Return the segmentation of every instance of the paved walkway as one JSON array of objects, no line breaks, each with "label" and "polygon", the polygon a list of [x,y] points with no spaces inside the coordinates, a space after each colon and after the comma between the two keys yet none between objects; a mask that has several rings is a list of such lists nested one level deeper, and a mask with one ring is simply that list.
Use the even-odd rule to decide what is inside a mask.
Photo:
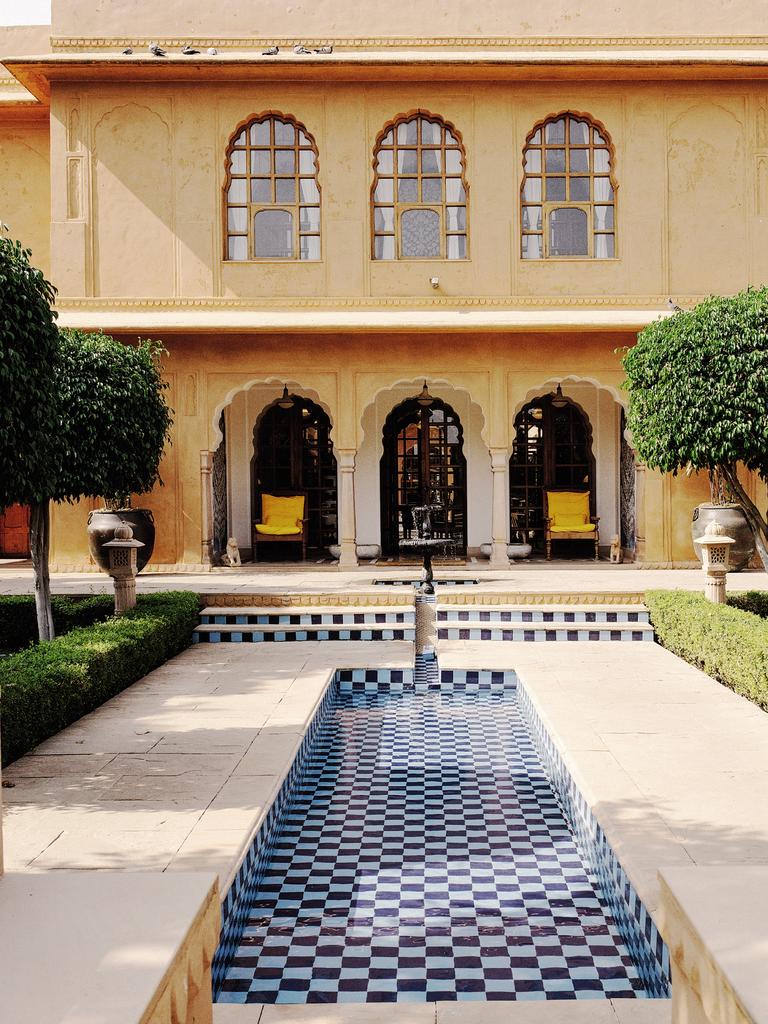
[{"label": "paved walkway", "polygon": [[[630,564],[614,565],[607,562],[520,562],[502,572],[491,570],[486,561],[473,564],[436,566],[436,577],[478,579],[481,584],[470,588],[473,593],[501,591],[528,593],[637,593],[656,588],[703,590],[703,576],[699,569],[642,569]],[[139,593],[166,590],[190,590],[208,594],[265,593],[290,594],[375,592],[386,593],[401,588],[373,587],[374,579],[418,579],[419,569],[413,566],[362,566],[354,571],[341,571],[332,566],[317,568],[302,566],[247,566],[238,570],[215,569],[208,573],[144,573],[136,580]],[[51,578],[53,593],[85,594],[109,592],[112,583],[104,574],[94,573],[54,573]],[[0,562],[0,594],[33,593],[33,573],[26,563]],[[754,569],[728,576],[730,590],[768,589],[768,574]]]}]

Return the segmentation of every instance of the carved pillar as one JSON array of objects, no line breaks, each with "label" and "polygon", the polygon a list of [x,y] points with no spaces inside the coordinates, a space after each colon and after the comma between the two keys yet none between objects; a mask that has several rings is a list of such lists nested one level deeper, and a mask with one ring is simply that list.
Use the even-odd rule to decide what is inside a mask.
[{"label": "carved pillar", "polygon": [[645,560],[646,550],[646,511],[645,507],[646,477],[646,466],[637,460],[635,466],[635,536],[636,540],[635,555],[635,561],[641,565]]},{"label": "carved pillar", "polygon": [[358,565],[356,550],[356,521],[354,483],[355,458],[357,453],[355,449],[336,449],[339,472],[338,524],[340,550],[339,566],[345,568],[352,567]]},{"label": "carved pillar", "polygon": [[210,566],[212,562],[213,534],[213,498],[212,481],[213,453],[203,449],[200,453],[201,494],[201,561],[204,566]]},{"label": "carved pillar", "polygon": [[508,516],[507,492],[508,457],[506,449],[500,448],[495,448],[490,450],[491,458],[492,480],[492,547],[490,561],[490,565],[495,568],[508,568],[510,563],[507,552],[509,515]]}]

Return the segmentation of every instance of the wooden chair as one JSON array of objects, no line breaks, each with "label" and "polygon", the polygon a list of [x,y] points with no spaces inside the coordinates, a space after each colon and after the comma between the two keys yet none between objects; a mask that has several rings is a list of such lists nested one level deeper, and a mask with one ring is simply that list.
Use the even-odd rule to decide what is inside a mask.
[{"label": "wooden chair", "polygon": [[551,560],[551,548],[553,540],[594,540],[595,560],[599,559],[599,517],[590,515],[590,491],[567,491],[547,490],[544,495],[544,509],[546,537],[546,559]]},{"label": "wooden chair", "polygon": [[259,497],[260,513],[259,519],[253,523],[253,559],[257,562],[259,545],[281,543],[301,544],[302,560],[307,560],[307,526],[308,520],[305,516],[307,502],[305,492],[284,492],[261,492]]}]

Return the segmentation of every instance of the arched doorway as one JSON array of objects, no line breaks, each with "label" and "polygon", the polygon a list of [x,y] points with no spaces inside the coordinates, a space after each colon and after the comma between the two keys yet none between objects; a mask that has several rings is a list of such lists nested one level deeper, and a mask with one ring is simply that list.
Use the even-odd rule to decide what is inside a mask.
[{"label": "arched doorway", "polygon": [[513,447],[509,465],[510,487],[510,535],[512,539],[527,539],[536,547],[544,547],[544,491],[551,488],[590,490],[590,513],[595,515],[595,464],[592,448],[592,432],[588,417],[578,405],[558,392],[539,397],[527,403],[515,418]]},{"label": "arched doorway", "polygon": [[421,405],[414,397],[395,407],[387,417],[383,431],[384,452],[381,461],[381,533],[383,554],[395,557],[399,552],[399,540],[411,535],[413,527],[411,507],[427,504],[438,504],[442,508],[433,518],[434,535],[453,538],[455,553],[466,552],[466,461],[463,449],[463,433],[460,419],[451,407],[439,399],[432,399],[430,405]]},{"label": "arched doorway", "polygon": [[311,400],[291,394],[292,405],[284,409],[277,401],[266,409],[254,427],[252,472],[253,488],[252,508],[257,510],[259,493],[263,491],[305,491],[307,496],[308,546],[310,551],[319,551],[337,542],[337,467],[333,449],[330,419],[323,409]]}]

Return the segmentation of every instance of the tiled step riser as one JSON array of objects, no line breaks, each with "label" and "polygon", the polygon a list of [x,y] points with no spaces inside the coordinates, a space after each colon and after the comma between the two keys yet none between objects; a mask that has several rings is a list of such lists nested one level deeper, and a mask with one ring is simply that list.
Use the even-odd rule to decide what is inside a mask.
[{"label": "tiled step riser", "polygon": [[402,612],[392,613],[343,613],[284,615],[271,614],[263,615],[243,615],[232,612],[223,614],[201,614],[201,623],[208,625],[278,626],[305,627],[362,625],[413,625],[415,620],[413,613]]},{"label": "tiled step riser", "polygon": [[653,642],[653,631],[648,629],[640,630],[625,629],[621,630],[601,629],[549,629],[535,628],[531,629],[515,628],[510,629],[494,628],[457,628],[441,626],[438,629],[438,640],[501,641],[530,642],[564,641],[581,642],[613,641],[626,642]]},{"label": "tiled step riser", "polygon": [[492,624],[506,624],[526,626],[532,625],[577,626],[584,625],[591,626],[635,624],[646,625],[650,622],[648,611],[628,612],[583,612],[503,611],[474,609],[459,611],[439,609],[437,615],[438,623],[451,625],[472,622],[480,622]]},{"label": "tiled step riser", "polygon": [[193,643],[266,643],[340,640],[347,641],[379,641],[396,640],[415,641],[415,631],[413,627],[405,626],[401,628],[383,628],[375,630],[362,629],[356,630],[342,629],[307,629],[262,631],[258,630],[226,631],[219,632],[214,630],[196,631],[193,635]]}]

